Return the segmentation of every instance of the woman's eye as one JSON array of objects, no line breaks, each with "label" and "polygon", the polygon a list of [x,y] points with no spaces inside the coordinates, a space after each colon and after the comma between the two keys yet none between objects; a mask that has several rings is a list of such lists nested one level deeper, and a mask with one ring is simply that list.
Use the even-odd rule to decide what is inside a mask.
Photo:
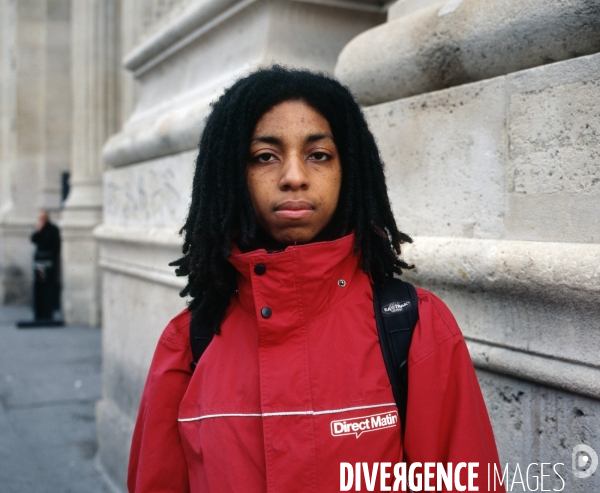
[{"label": "woman's eye", "polygon": [[266,163],[271,161],[275,159],[275,155],[268,153],[263,153],[256,156],[254,157],[254,161],[257,162],[262,163]]},{"label": "woman's eye", "polygon": [[310,156],[316,161],[325,161],[329,158],[328,154],[321,152],[317,152],[315,153],[314,153]]}]

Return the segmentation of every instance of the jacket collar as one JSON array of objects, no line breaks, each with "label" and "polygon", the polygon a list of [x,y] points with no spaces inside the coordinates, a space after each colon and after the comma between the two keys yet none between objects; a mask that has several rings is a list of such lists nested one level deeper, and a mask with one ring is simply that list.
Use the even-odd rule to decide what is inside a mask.
[{"label": "jacket collar", "polygon": [[[261,310],[266,307],[270,308],[274,317],[278,318],[285,313],[286,321],[292,323],[297,317],[299,322],[313,317],[326,310],[349,292],[357,275],[363,274],[359,267],[360,256],[354,254],[354,233],[336,240],[288,247],[281,252],[269,253],[263,249],[242,253],[235,245],[229,260],[238,271],[238,295],[240,303],[245,311],[255,314],[257,318],[262,317]],[[263,269],[259,264],[264,265],[264,273],[260,274]]]}]

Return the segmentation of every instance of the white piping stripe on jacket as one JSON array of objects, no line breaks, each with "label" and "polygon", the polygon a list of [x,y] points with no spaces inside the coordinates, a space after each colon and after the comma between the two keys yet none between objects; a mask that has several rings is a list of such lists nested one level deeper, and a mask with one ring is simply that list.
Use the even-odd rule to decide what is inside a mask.
[{"label": "white piping stripe on jacket", "polygon": [[183,422],[195,421],[212,418],[231,417],[262,417],[285,416],[308,415],[320,415],[340,413],[350,411],[383,407],[396,406],[395,402],[382,404],[360,406],[340,409],[319,411],[315,411],[311,410],[305,411],[278,412],[264,413],[234,413],[212,414],[189,418],[179,418],[178,421]]}]

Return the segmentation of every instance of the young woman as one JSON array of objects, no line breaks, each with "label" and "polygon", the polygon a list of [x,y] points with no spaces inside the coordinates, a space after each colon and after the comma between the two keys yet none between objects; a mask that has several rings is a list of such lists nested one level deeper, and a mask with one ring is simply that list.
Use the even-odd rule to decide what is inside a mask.
[{"label": "young woman", "polygon": [[[130,492],[340,492],[340,463],[365,463],[371,473],[375,463],[479,463],[469,481],[467,465],[456,474],[460,485],[472,484],[488,492],[487,466],[499,465],[493,434],[478,383],[462,334],[447,307],[432,294],[418,288],[419,318],[410,348],[408,406],[404,439],[400,439],[400,422],[382,355],[374,315],[372,287],[408,267],[399,257],[401,243],[412,240],[398,230],[389,202],[381,158],[359,107],[346,87],[324,75],[276,67],[257,71],[233,84],[214,104],[200,141],[189,214],[184,226],[183,257],[176,261],[178,275],[187,275],[188,283],[181,295],[192,297],[188,307],[169,323],[158,343],[142,399],[131,449],[128,485]],[[215,335],[194,370],[190,345],[190,323],[209,326]]]}]

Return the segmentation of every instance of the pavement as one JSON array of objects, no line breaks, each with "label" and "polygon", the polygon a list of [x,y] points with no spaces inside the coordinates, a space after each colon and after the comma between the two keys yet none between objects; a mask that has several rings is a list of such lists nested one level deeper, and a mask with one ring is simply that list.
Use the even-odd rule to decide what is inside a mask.
[{"label": "pavement", "polygon": [[0,305],[0,493],[107,493],[104,484],[96,469],[94,460],[97,448],[95,420],[95,403],[101,396],[101,329],[80,327],[16,329],[16,320],[29,320],[33,318],[29,307],[9,307]]}]

